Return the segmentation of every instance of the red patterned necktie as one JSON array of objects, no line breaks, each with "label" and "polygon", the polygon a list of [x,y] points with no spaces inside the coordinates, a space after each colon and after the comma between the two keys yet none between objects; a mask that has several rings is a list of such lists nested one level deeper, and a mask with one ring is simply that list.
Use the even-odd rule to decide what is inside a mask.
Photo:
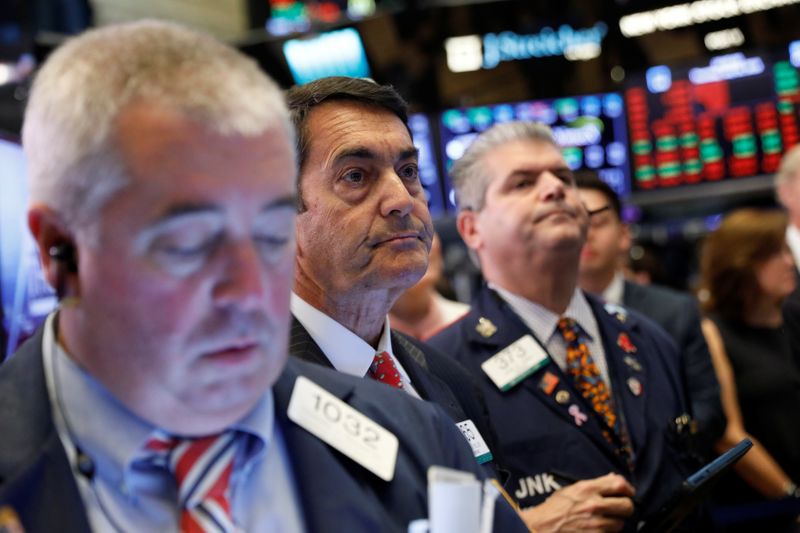
[{"label": "red patterned necktie", "polygon": [[178,500],[181,511],[180,531],[186,533],[231,533],[239,530],[233,520],[230,499],[230,480],[239,440],[235,431],[228,431],[223,433],[195,439],[178,438],[159,432],[150,437],[145,447],[151,453],[156,463],[169,469],[175,477],[178,490]]},{"label": "red patterned necktie", "polygon": [[374,357],[373,361],[368,371],[368,375],[377,381],[384,383],[396,388],[402,389],[403,386],[400,374],[391,356],[386,352],[378,352]]},{"label": "red patterned necktie", "polygon": [[[620,453],[626,457],[630,458],[630,449],[629,440],[618,419],[606,384],[590,352],[577,323],[573,318],[561,317],[558,323],[558,330],[566,342],[567,348],[567,372],[571,376],[576,387],[604,421],[607,427],[619,437],[623,444]],[[604,438],[613,444],[614,440],[608,429],[603,429]]]}]

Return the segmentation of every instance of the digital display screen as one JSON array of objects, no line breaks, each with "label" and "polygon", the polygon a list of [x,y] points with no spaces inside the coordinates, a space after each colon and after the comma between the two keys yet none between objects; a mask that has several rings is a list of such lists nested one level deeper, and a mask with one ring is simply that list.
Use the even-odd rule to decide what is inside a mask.
[{"label": "digital display screen", "polygon": [[[626,122],[622,97],[616,93],[606,93],[545,100],[530,101],[445,110],[440,116],[441,144],[444,167],[448,172],[454,162],[460,158],[479,133],[497,123],[517,120],[541,122],[550,126],[568,164],[573,170],[588,169],[594,171],[615,190],[620,197],[625,198],[630,194],[630,184]],[[447,203],[449,208],[455,209],[455,197],[450,180],[446,176],[445,183]]]},{"label": "digital display screen", "polygon": [[394,11],[404,6],[404,2],[400,0],[268,0],[268,13],[265,25],[266,31],[275,36],[284,36],[327,28],[333,25],[351,23],[384,12]]},{"label": "digital display screen", "polygon": [[427,198],[430,212],[434,218],[444,215],[446,210],[445,206],[443,189],[437,166],[436,153],[434,148],[435,144],[432,136],[431,121],[425,114],[418,113],[409,115],[408,124],[412,134],[414,145],[418,151],[418,159],[419,177]]},{"label": "digital display screen", "polygon": [[643,190],[662,189],[682,185],[774,173],[785,151],[800,140],[798,133],[798,105],[800,101],[800,79],[797,68],[787,59],[774,60],[738,52],[711,58],[708,64],[691,67],[676,68],[663,65],[651,67],[642,76],[634,77],[624,94],[630,130],[634,189]]},{"label": "digital display screen", "polygon": [[44,280],[35,243],[27,227],[27,193],[25,179],[25,164],[21,146],[15,142],[0,138],[0,181],[3,185],[0,197],[0,299],[2,303],[2,339],[0,343],[0,360],[8,357],[20,343],[29,337],[57,303],[54,291]]},{"label": "digital display screen", "polygon": [[325,33],[309,38],[287,40],[283,46],[284,55],[295,82],[299,84],[304,84],[320,78],[331,76],[370,77],[370,72],[366,54],[360,37],[357,31],[351,27],[344,29]]}]

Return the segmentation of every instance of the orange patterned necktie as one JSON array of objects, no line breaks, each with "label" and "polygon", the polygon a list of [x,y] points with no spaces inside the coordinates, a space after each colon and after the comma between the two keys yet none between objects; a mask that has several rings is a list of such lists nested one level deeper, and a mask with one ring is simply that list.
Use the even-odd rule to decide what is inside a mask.
[{"label": "orange patterned necktie", "polygon": [[[594,360],[582,335],[580,328],[575,320],[567,317],[560,317],[558,324],[558,329],[567,344],[567,372],[571,376],[576,387],[604,421],[607,427],[619,437],[623,444],[620,453],[628,458],[630,457],[630,447],[627,436],[622,428],[614,409],[608,388]],[[608,429],[603,429],[604,436],[610,443],[614,444],[614,440]]]},{"label": "orange patterned necktie", "polygon": [[368,375],[377,381],[387,384],[402,390],[403,386],[400,374],[395,364],[390,355],[386,352],[378,352],[374,357],[373,361],[368,371]]}]

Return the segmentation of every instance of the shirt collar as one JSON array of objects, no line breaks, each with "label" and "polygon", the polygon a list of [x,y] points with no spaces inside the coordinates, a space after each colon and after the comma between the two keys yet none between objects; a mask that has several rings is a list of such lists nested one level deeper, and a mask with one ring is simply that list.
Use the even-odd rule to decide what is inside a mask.
[{"label": "shirt collar", "polygon": [[[120,483],[135,461],[141,458],[144,444],[157,428],[134,414],[124,406],[97,380],[77,364],[55,340],[55,334],[46,332],[43,342],[43,351],[49,351],[49,358],[52,362],[53,389],[50,393],[55,409],[59,410],[64,423],[67,436],[73,446],[81,450],[93,460],[96,474],[113,483]],[[271,440],[274,428],[274,399],[270,388],[247,416],[231,427],[258,437],[257,444],[248,448],[248,456],[243,459],[245,463],[260,455]]]},{"label": "shirt collar", "polygon": [[[491,283],[489,287],[497,292],[500,296],[535,334],[540,341],[547,342],[556,332],[558,322],[561,315],[555,313],[536,303]],[[585,296],[581,290],[576,288],[563,315],[574,319],[587,334],[589,342],[599,338],[599,329],[591,308]]]},{"label": "shirt collar", "polygon": [[[363,377],[367,374],[377,350],[371,346],[357,335],[329,316],[311,305],[292,291],[290,304],[292,313],[308,332],[337,371],[359,377]],[[378,343],[377,352],[387,352],[394,358],[391,340],[389,320],[386,316],[382,333]]]},{"label": "shirt collar", "polygon": [[624,278],[621,272],[616,271],[611,281],[602,293],[601,297],[604,301],[615,304],[620,305],[623,303],[624,291]]}]

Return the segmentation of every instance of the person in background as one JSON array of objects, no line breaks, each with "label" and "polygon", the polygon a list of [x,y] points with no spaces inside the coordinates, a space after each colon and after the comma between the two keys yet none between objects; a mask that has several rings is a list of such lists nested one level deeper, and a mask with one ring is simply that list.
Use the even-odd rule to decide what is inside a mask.
[{"label": "person in background", "polygon": [[[723,436],[717,444],[718,451],[726,450],[746,436],[754,440],[754,448],[734,466],[736,474],[720,486],[720,503],[738,505],[799,496],[795,481],[800,480],[800,424],[796,423],[800,407],[800,361],[791,354],[781,312],[781,303],[796,287],[794,262],[785,240],[787,217],[781,212],[741,209],[726,215],[718,229],[709,236],[704,244],[701,262],[703,307],[709,317],[703,324],[721,387],[723,404],[728,422]],[[764,531],[793,531],[794,516],[772,518],[740,525],[742,531],[764,526]]]},{"label": "person in background", "polygon": [[429,338],[467,313],[470,307],[466,304],[447,299],[438,292],[437,287],[443,275],[443,262],[441,241],[438,235],[434,234],[431,250],[429,256],[429,263],[425,274],[418,282],[403,293],[394,304],[389,313],[392,328],[396,330],[423,341]]},{"label": "person in background", "polygon": [[788,220],[785,237],[797,268],[800,269],[800,145],[796,145],[785,153],[775,177],[775,188],[777,197],[788,213]]},{"label": "person in background", "polygon": [[628,227],[621,219],[621,203],[615,192],[595,174],[577,173],[576,184],[582,201],[591,215],[587,237],[581,252],[578,283],[583,290],[602,297],[604,301],[636,310],[655,321],[672,336],[682,353],[682,371],[687,384],[698,453],[706,460],[714,455],[714,445],[725,430],[725,418],[720,399],[719,386],[706,342],[701,329],[700,311],[693,296],[657,285],[641,285],[624,279],[620,258],[628,253],[631,243]]},{"label": "person in background", "polygon": [[635,243],[631,248],[628,256],[624,258],[622,267],[625,278],[640,285],[648,285],[659,282],[657,280],[665,278],[663,271],[663,266],[653,249]]},{"label": "person in background", "polygon": [[478,381],[487,400],[503,458],[511,473],[511,494],[525,507],[559,499],[555,490],[570,478],[588,478],[612,471],[631,481],[610,487],[595,498],[597,520],[574,526],[636,529],[637,519],[628,520],[633,485],[639,502],[637,518],[647,517],[661,507],[678,487],[689,470],[684,451],[668,428],[670,422],[686,413],[684,384],[680,375],[680,354],[666,333],[640,314],[598,300],[577,288],[579,260],[590,218],[578,195],[573,176],[548,126],[526,122],[500,123],[480,134],[451,169],[459,208],[457,224],[460,235],[476,257],[487,283],[472,302],[469,314],[428,341],[460,361]]},{"label": "person in background", "polygon": [[[786,233],[786,241],[792,253],[798,273],[797,280],[800,281],[800,145],[796,145],[785,153],[775,177],[775,187],[778,200],[784,207],[788,215],[788,221]],[[800,361],[800,283],[798,283],[798,287],[785,300],[783,306],[783,313],[786,324],[786,331],[789,337],[792,351]]]},{"label": "person in background", "polygon": [[[406,531],[410,521],[428,516],[427,470],[436,464],[484,477],[466,443],[441,410],[375,384],[287,358],[289,298],[295,256],[296,166],[293,129],[281,91],[249,58],[212,38],[169,23],[145,21],[94,30],[70,40],[51,54],[34,81],[23,130],[31,199],[28,220],[48,282],[56,288],[62,304],[0,370],[0,530],[34,533],[96,531],[350,533]],[[495,505],[495,531],[521,531],[525,528],[510,505]]]}]

